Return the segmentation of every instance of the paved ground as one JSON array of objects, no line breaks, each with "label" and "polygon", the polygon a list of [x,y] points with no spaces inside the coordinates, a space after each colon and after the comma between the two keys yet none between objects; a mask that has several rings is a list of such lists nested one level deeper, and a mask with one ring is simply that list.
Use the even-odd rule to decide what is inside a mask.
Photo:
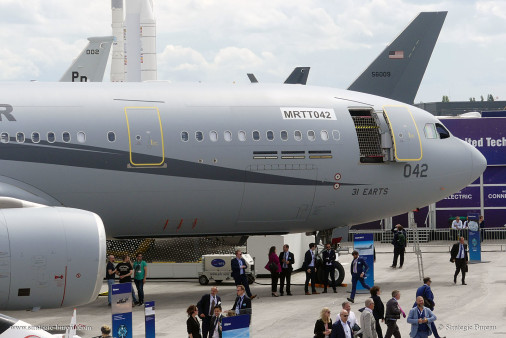
[{"label": "paved ground", "polygon": [[[432,289],[435,295],[437,322],[441,335],[448,337],[506,337],[506,252],[483,252],[482,260],[491,262],[470,265],[466,286],[453,284],[454,265],[449,262],[449,253],[431,252],[423,254],[425,275],[432,277]],[[293,297],[283,297],[275,298],[270,296],[270,279],[260,278],[251,290],[260,296],[253,301],[253,315],[251,333],[252,337],[313,337],[314,323],[322,306],[331,307],[333,320],[340,310],[340,305],[349,294],[346,288],[339,288],[337,294],[303,295],[303,285],[292,287]],[[200,286],[196,280],[186,281],[148,281],[145,288],[146,300],[156,300],[156,325],[157,337],[187,337],[185,324],[187,317],[185,311],[188,305],[196,303],[200,297],[210,289],[211,284],[207,286]],[[407,313],[413,303],[416,290],[422,283],[418,279],[416,256],[412,253],[407,253],[404,269],[390,269],[392,254],[387,252],[378,252],[375,267],[376,284],[380,286],[383,292],[381,298],[386,303],[393,289],[399,289],[401,293],[400,304]],[[111,316],[106,297],[99,297],[96,302],[77,308],[78,323],[92,327],[94,331],[81,331],[77,333],[82,337],[91,337],[98,334],[100,326],[104,324],[111,324]],[[57,309],[34,312],[24,311],[11,311],[4,314],[24,320],[34,325],[65,325],[69,323],[72,309]],[[225,308],[231,308],[235,295],[234,283],[225,282],[218,288]],[[134,337],[144,337],[144,316],[142,307],[135,307],[134,312]],[[366,295],[357,295],[352,310],[359,314],[358,309],[363,306]],[[403,337],[409,337],[409,326],[405,320],[400,320],[399,326]],[[298,273],[293,276],[294,283],[304,284],[304,273]],[[351,255],[339,257],[348,272]],[[349,283],[351,278],[348,274],[344,281]],[[108,288],[104,283],[103,291]]]}]

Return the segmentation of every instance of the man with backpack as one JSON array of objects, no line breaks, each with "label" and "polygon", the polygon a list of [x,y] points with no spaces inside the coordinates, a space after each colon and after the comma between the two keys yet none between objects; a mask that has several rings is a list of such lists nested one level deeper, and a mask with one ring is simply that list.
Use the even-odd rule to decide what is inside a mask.
[{"label": "man with backpack", "polygon": [[394,246],[394,256],[393,261],[392,268],[396,268],[397,264],[398,257],[400,256],[400,263],[399,268],[402,268],[404,261],[404,255],[405,249],[407,242],[407,234],[406,232],[400,224],[396,224],[396,229],[394,232],[394,237],[392,243]]}]

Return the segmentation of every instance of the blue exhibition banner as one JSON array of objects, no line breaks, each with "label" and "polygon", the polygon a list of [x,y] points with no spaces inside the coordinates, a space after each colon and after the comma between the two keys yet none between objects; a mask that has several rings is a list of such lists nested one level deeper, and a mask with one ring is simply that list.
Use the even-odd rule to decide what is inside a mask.
[{"label": "blue exhibition banner", "polygon": [[112,296],[111,300],[112,306],[112,336],[118,338],[133,338],[132,329],[132,287],[131,283],[123,283],[121,284],[114,284],[112,287]]},{"label": "blue exhibition banner", "polygon": [[[362,257],[366,262],[369,268],[366,274],[365,283],[370,286],[374,286],[374,245],[373,234],[354,234],[354,250],[358,251],[360,257]],[[360,284],[362,283],[357,283],[357,293],[366,289]]]},{"label": "blue exhibition banner", "polygon": [[251,320],[251,315],[247,314],[245,315],[236,316],[228,317],[224,317],[222,321],[222,338],[250,338],[250,332],[249,328]]},{"label": "blue exhibition banner", "polygon": [[480,236],[480,232],[478,229],[477,231],[469,230],[469,260],[473,262],[480,262],[481,260],[481,247]]},{"label": "blue exhibition banner", "polygon": [[146,302],[145,305],[145,337],[148,338],[155,338],[155,303],[156,302],[152,301],[150,302]]}]

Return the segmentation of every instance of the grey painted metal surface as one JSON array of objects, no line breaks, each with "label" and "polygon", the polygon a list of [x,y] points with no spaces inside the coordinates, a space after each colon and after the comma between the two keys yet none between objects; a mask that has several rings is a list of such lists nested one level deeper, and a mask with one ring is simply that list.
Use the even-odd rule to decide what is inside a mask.
[{"label": "grey painted metal surface", "polygon": [[[350,225],[399,213],[438,200],[467,185],[481,174],[486,164],[482,155],[470,145],[454,137],[427,139],[422,132],[424,124],[440,122],[430,114],[414,107],[409,108],[420,133],[423,155],[420,160],[403,162],[388,158],[380,163],[361,163],[357,136],[349,109],[360,107],[382,114],[384,106],[403,105],[398,102],[361,93],[319,87],[258,84],[254,86],[186,84],[176,85],[161,82],[135,84],[61,83],[18,83],[1,85],[1,100],[4,108],[0,125],[4,143],[0,143],[0,160],[2,175],[21,182],[43,192],[62,205],[95,212],[103,219],[109,237],[147,237],[284,233],[310,231]],[[139,110],[151,113],[132,118],[131,112]]]}]

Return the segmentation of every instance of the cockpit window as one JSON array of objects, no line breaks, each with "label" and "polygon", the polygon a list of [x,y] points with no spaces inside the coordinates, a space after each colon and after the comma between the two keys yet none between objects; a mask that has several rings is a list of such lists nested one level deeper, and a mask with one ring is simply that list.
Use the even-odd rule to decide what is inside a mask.
[{"label": "cockpit window", "polygon": [[424,129],[425,137],[428,139],[436,139],[437,137],[437,131],[436,133],[435,125],[431,123],[426,123]]},{"label": "cockpit window", "polygon": [[442,139],[448,138],[450,137],[450,133],[449,132],[442,124],[438,123],[436,123],[436,128],[439,135],[439,138]]}]

